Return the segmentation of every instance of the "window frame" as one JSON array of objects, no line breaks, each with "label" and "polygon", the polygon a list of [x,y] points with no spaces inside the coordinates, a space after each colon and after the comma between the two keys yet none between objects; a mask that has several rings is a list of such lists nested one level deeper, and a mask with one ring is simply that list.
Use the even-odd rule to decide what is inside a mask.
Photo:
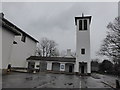
[{"label": "window frame", "polygon": [[15,41],[13,41],[13,44],[17,44],[17,42]]},{"label": "window frame", "polygon": [[84,55],[85,55],[86,51],[85,53],[85,48],[82,48],[81,50],[81,54]]},{"label": "window frame", "polygon": [[21,41],[25,43],[26,41],[26,35],[23,34],[21,38]]},{"label": "window frame", "polygon": [[83,20],[80,19],[79,22],[79,30],[83,30],[83,29],[82,26],[83,28],[82,22],[83,24]]},{"label": "window frame", "polygon": [[84,21],[84,30],[87,30],[88,26],[87,24],[87,20],[85,18]]}]

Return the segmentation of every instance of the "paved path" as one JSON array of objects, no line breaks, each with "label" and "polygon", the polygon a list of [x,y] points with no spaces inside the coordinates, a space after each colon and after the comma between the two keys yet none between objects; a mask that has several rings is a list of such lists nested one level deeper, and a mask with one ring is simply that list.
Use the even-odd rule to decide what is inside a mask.
[{"label": "paved path", "polygon": [[2,79],[3,77],[3,83],[2,81],[3,88],[106,88],[105,90],[109,90],[107,88],[111,88],[109,86],[101,82],[103,79],[103,77],[106,78],[107,78],[107,77],[99,75],[95,74],[93,74],[91,78],[91,76],[86,76],[82,77],[74,75],[70,75],[58,74],[52,74],[48,73],[50,74],[42,73],[36,74],[20,73],[11,73],[11,74],[3,76]]},{"label": "paved path", "polygon": [[101,79],[101,81],[109,85],[114,88],[116,87],[116,80],[119,80],[120,83],[120,78],[118,77],[113,76],[109,75],[96,74],[92,74],[93,77],[96,77]]},{"label": "paved path", "polygon": [[44,73],[36,74],[20,73],[12,73],[12,74],[1,77],[3,78],[3,84],[2,82],[3,87],[10,88],[22,88],[20,87],[25,88],[46,88],[44,87],[53,88],[69,88],[67,87],[71,88],[75,88],[79,87],[79,83],[80,79],[78,76],[72,75],[56,74],[46,74]]}]

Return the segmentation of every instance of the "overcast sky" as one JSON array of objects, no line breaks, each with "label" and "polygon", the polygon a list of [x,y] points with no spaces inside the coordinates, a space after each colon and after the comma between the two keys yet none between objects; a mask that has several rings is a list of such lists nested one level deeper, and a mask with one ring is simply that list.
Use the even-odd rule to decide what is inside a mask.
[{"label": "overcast sky", "polygon": [[118,3],[116,2],[75,2],[70,3],[66,2],[61,3],[61,2],[54,3],[52,2],[48,3],[48,2],[43,3],[41,2],[25,2],[19,3],[21,2],[10,2],[4,3],[6,2],[2,3],[2,11],[5,15],[5,19],[6,18],[13,23],[29,34],[31,35],[38,40],[39,40],[43,37],[46,37],[50,39],[54,40],[58,43],[58,47],[60,50],[60,51],[68,49],[72,49],[72,51],[75,51],[76,49],[76,33],[74,19],[75,16],[81,16],[82,12],[83,13],[86,15],[90,15],[92,16],[91,31],[91,56],[92,58],[96,58],[96,51],[98,51],[102,42],[102,41],[105,37],[107,29],[106,27],[108,23],[113,21],[116,16],[117,18],[118,14]]}]

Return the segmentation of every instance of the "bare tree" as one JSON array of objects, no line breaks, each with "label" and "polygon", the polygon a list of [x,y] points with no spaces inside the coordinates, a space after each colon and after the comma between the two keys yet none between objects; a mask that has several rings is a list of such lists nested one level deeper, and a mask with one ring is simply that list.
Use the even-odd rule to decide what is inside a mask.
[{"label": "bare tree", "polygon": [[58,56],[59,56],[59,50],[57,48],[57,43],[53,40],[49,40],[49,39],[44,37],[44,38],[41,39],[39,45],[38,46],[41,52],[41,55],[45,57]]},{"label": "bare tree", "polygon": [[120,16],[116,18],[115,19],[113,23],[110,22],[107,27],[109,30],[107,33],[107,35],[105,39],[104,40],[99,52],[100,55],[104,55],[109,57],[111,59],[116,63],[120,64]]},{"label": "bare tree", "polygon": [[35,55],[36,53],[36,56],[42,56],[42,52],[38,46],[36,49]]}]

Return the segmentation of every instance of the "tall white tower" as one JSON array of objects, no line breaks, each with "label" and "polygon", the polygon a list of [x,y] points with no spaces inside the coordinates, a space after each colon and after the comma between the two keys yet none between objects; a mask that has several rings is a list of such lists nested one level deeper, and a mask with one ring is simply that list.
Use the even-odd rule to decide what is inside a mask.
[{"label": "tall white tower", "polygon": [[76,57],[75,72],[76,72],[84,74],[88,74],[91,73],[91,67],[90,52],[90,30],[91,16],[84,16],[83,13],[81,17],[75,17],[76,32]]}]

